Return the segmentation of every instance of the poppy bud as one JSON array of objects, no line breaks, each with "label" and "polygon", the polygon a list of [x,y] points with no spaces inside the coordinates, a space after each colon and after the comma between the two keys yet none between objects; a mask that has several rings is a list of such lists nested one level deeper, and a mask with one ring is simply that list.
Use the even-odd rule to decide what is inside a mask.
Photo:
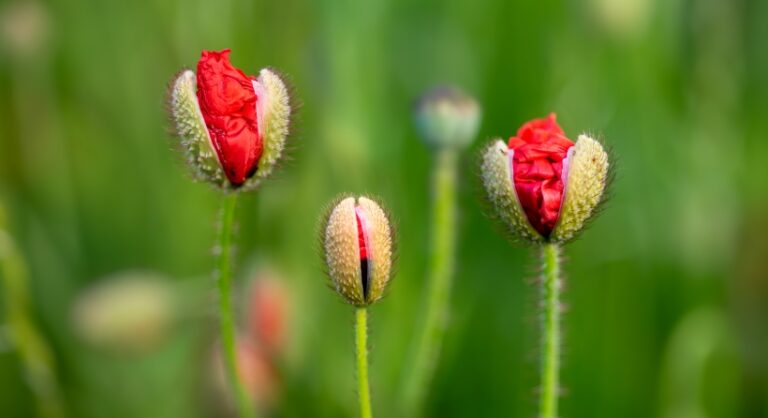
[{"label": "poppy bud", "polygon": [[181,139],[181,146],[197,178],[211,182],[222,188],[249,190],[255,188],[260,180],[268,176],[281,156],[288,131],[291,110],[288,91],[280,77],[269,69],[262,69],[257,77],[247,76],[229,62],[230,49],[219,51],[203,51],[196,74],[190,70],[182,71],[172,82],[169,98],[170,114],[174,128]]},{"label": "poppy bud", "polygon": [[351,304],[358,306],[366,306],[380,299],[390,278],[392,267],[392,254],[393,238],[389,219],[383,209],[374,201],[365,197],[345,197],[333,206],[326,219],[321,237],[327,269],[335,290]]},{"label": "poppy bud", "polygon": [[416,124],[422,136],[428,144],[435,146],[467,147],[476,135],[480,120],[481,111],[479,105],[473,98],[457,88],[451,87],[438,87],[424,94],[416,104],[415,113]]},{"label": "poppy bud", "polygon": [[545,118],[534,120],[523,125],[515,136],[506,144],[500,140],[495,141],[484,152],[482,162],[482,176],[487,196],[501,218],[507,225],[515,237],[535,243],[568,241],[578,234],[603,199],[609,168],[608,157],[600,143],[585,135],[580,135],[576,144],[569,140],[556,122],[554,113]]},{"label": "poppy bud", "polygon": [[271,355],[278,354],[283,347],[288,329],[288,320],[290,304],[289,294],[280,280],[270,271],[264,270],[259,272],[257,279],[253,281],[250,287],[247,303],[247,322],[251,338],[265,349]]}]

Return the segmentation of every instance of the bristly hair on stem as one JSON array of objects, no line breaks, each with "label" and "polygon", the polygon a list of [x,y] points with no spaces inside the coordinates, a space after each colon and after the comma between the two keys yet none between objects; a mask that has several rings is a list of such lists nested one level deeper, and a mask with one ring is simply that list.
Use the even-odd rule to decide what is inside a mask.
[{"label": "bristly hair on stem", "polygon": [[560,296],[562,288],[561,281],[560,247],[555,242],[541,246],[542,262],[542,279],[540,285],[540,296],[542,313],[541,320],[541,364],[539,418],[557,418],[558,412],[560,354],[562,341],[561,328],[561,315]]}]

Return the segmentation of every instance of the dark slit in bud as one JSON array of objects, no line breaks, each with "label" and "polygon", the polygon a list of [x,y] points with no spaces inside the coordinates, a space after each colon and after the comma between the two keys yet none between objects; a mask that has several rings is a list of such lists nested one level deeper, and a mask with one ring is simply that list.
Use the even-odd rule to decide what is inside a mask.
[{"label": "dark slit in bud", "polygon": [[363,299],[367,300],[369,291],[369,273],[368,254],[368,250],[365,233],[363,225],[361,209],[358,206],[355,211],[357,230],[358,246],[359,250],[361,274],[363,294]]},{"label": "dark slit in bud", "polygon": [[361,259],[360,267],[361,267],[362,286],[363,290],[363,297],[366,301],[368,299],[369,289],[369,278],[368,259]]}]

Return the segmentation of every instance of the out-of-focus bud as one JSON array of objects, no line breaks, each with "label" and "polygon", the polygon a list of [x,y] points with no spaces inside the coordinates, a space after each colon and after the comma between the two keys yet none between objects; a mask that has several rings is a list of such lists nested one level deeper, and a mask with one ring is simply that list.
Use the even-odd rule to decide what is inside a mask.
[{"label": "out-of-focus bud", "polygon": [[170,284],[166,278],[153,273],[135,271],[121,273],[105,279],[83,292],[76,300],[73,309],[73,319],[76,332],[83,340],[97,348],[126,352],[145,352],[157,347],[164,341],[174,320],[176,304]]},{"label": "out-of-focus bud", "polygon": [[[238,337],[236,344],[236,356],[237,372],[246,392],[253,397],[258,408],[268,410],[274,405],[279,388],[279,379],[278,374],[267,352],[261,347],[248,341],[248,339]],[[216,390],[227,404],[230,409],[234,409],[233,393],[230,387],[219,346],[212,353],[211,359],[213,367],[213,380]]]},{"label": "out-of-focus bud", "polygon": [[610,35],[619,39],[627,39],[634,38],[645,33],[649,25],[650,19],[653,14],[654,2],[650,0],[589,0],[587,6],[588,10],[599,27],[604,30]]},{"label": "out-of-focus bud", "polygon": [[34,1],[9,1],[0,6],[0,41],[6,50],[18,58],[26,58],[34,56],[45,49],[49,37],[50,27],[50,16],[44,4]]},{"label": "out-of-focus bud", "polygon": [[424,94],[417,102],[415,108],[415,115],[416,125],[421,135],[429,145],[439,147],[456,147],[463,148],[469,145],[476,136],[481,116],[481,110],[479,105],[472,97],[455,87],[438,87]]},{"label": "out-of-focus bud", "polygon": [[515,238],[533,243],[554,242],[565,242],[575,237],[582,229],[604,197],[609,165],[607,155],[599,143],[586,135],[580,135],[576,144],[570,141],[556,122],[554,113],[545,118],[534,120],[525,124],[507,144],[500,140],[494,141],[483,154],[481,171],[487,197],[501,219]]},{"label": "out-of-focus bud", "polygon": [[258,186],[259,182],[270,174],[282,155],[288,133],[292,108],[288,90],[280,77],[271,69],[262,69],[257,77],[248,76],[230,64],[229,57],[230,49],[221,51],[203,51],[197,67],[197,74],[189,70],[181,71],[172,82],[168,98],[171,121],[176,132],[181,139],[181,147],[196,177],[225,189],[249,190]]},{"label": "out-of-focus bud", "polygon": [[280,351],[284,344],[288,311],[288,295],[280,281],[275,279],[271,272],[261,272],[253,282],[249,291],[247,307],[247,323],[253,341],[272,355]]},{"label": "out-of-focus bud", "polygon": [[391,277],[393,252],[393,233],[388,216],[378,203],[366,197],[344,197],[333,205],[325,220],[321,239],[323,244],[324,260],[335,290],[349,303],[356,306],[366,306],[380,300]]}]

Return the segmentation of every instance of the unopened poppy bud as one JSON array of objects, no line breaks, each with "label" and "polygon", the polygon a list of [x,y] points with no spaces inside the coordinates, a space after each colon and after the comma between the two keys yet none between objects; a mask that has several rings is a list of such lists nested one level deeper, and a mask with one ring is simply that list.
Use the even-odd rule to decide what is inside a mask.
[{"label": "unopened poppy bud", "polygon": [[350,303],[356,306],[366,306],[375,302],[382,297],[391,275],[392,261],[393,232],[387,215],[377,202],[365,197],[346,197],[334,205],[327,216],[321,236],[327,270],[336,291]]},{"label": "unopened poppy bud", "polygon": [[432,146],[465,147],[471,143],[477,133],[481,114],[480,106],[473,98],[455,87],[438,87],[424,94],[417,103],[415,109],[416,125],[425,141]]},{"label": "unopened poppy bud", "polygon": [[604,197],[609,165],[607,155],[600,143],[585,135],[581,135],[575,144],[569,140],[556,122],[554,113],[545,118],[534,120],[525,124],[507,144],[500,140],[494,141],[483,154],[481,171],[487,197],[496,210],[498,215],[516,238],[535,243],[546,242],[563,242],[574,238],[582,229]]},{"label": "unopened poppy bud", "polygon": [[210,182],[222,188],[247,190],[255,188],[261,180],[269,175],[282,154],[288,133],[291,109],[288,91],[280,77],[270,69],[262,69],[257,77],[247,76],[229,62],[229,49],[220,52],[204,51],[197,66],[197,75],[190,70],[182,71],[172,82],[169,97],[169,106],[173,127],[181,139],[181,147],[197,178]]},{"label": "unopened poppy bud", "polygon": [[247,315],[246,320],[251,338],[264,348],[271,355],[278,354],[283,347],[288,329],[288,320],[290,304],[289,293],[285,288],[283,282],[277,279],[274,272],[262,270],[251,284],[247,301]]}]

